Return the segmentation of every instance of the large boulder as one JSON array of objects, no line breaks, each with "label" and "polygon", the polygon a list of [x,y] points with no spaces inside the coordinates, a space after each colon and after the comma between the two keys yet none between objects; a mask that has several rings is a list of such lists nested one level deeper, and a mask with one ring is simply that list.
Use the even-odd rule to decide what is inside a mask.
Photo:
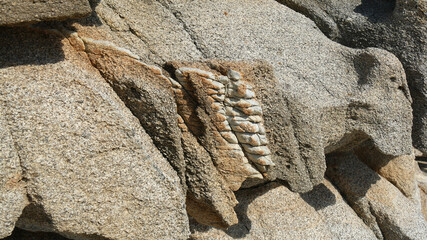
[{"label": "large boulder", "polygon": [[43,0],[26,1],[6,0],[2,0],[0,3],[0,25],[13,25],[33,23],[41,21],[52,20],[63,20],[73,18],[78,18],[86,16],[91,12],[91,8],[89,4],[88,0],[51,0],[47,1]]},{"label": "large boulder", "polygon": [[403,64],[413,100],[414,119],[413,136],[413,145],[423,152],[427,154],[427,23],[427,2],[423,0],[397,0],[393,1],[385,0],[366,1],[360,0],[343,1],[331,0],[279,0],[284,4],[299,12],[311,18],[324,33],[332,39],[347,46],[359,48],[372,47],[377,47],[385,49],[395,54]]},{"label": "large boulder", "polygon": [[[17,223],[18,227],[34,231],[53,231],[67,237],[77,239],[97,239],[101,238],[116,239],[186,239],[188,235],[188,221],[185,209],[185,196],[177,174],[155,146],[138,121],[102,77],[97,70],[93,68],[87,56],[71,47],[68,40],[54,32],[46,33],[16,28],[12,29],[1,29],[1,42],[0,53],[2,57],[0,73],[0,101],[6,123],[12,140],[11,144],[19,156],[22,178],[26,184],[26,192],[29,202]],[[9,206],[16,198],[7,198],[0,206]],[[19,183],[7,180],[13,192]],[[11,154],[3,161],[16,161],[16,155]],[[17,209],[23,201],[13,202]]]}]

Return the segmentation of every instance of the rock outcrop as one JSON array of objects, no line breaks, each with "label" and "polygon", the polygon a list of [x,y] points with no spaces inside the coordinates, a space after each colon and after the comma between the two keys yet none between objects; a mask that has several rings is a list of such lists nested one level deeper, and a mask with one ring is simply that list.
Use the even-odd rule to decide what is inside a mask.
[{"label": "rock outcrop", "polygon": [[[285,97],[292,102],[287,113],[276,111],[273,121],[290,122],[289,117],[297,115],[291,120],[301,125],[295,130],[291,130],[289,125],[279,124],[276,132],[283,141],[289,140],[279,135],[295,133],[293,145],[302,144],[296,151],[287,151],[288,145],[281,145],[283,155],[290,155],[293,162],[288,169],[281,169],[280,175],[287,175],[286,179],[293,191],[308,191],[323,180],[324,162],[323,149],[329,152],[366,140],[370,137],[375,139],[375,143],[384,154],[397,156],[411,153],[410,125],[411,119],[409,90],[406,85],[404,73],[399,61],[391,54],[378,49],[358,50],[347,48],[327,39],[315,26],[311,21],[278,3],[268,0],[255,2],[242,0],[240,1],[195,2],[188,4],[184,1],[154,1],[148,6],[136,6],[130,1],[125,1],[120,4],[114,1],[101,2],[95,9],[97,14],[89,20],[69,23],[82,37],[105,38],[136,53],[147,63],[162,64],[169,60],[198,60],[202,58],[215,58],[227,60],[247,60],[262,59],[272,66],[274,76],[277,78],[277,96],[269,101],[284,101],[278,105],[286,106]],[[137,22],[152,22],[153,15],[168,19],[154,28],[150,25],[137,24]],[[134,47],[135,36],[144,42],[142,49],[151,49],[151,54],[144,53]],[[91,21],[105,24],[99,28],[88,27]],[[357,109],[376,108],[366,116]],[[407,101],[395,101],[389,94]],[[170,44],[171,38],[177,41],[179,45]],[[153,34],[166,40],[153,39]],[[375,121],[368,120],[376,114]],[[328,136],[320,141],[321,135]],[[321,145],[317,144],[322,140],[326,142]],[[133,37],[125,34],[131,32]],[[384,93],[373,93],[378,90]],[[360,130],[368,135],[360,134]],[[150,15],[145,7],[150,9]],[[288,162],[282,162],[283,167]]]},{"label": "rock outcrop", "polygon": [[[384,75],[393,74],[393,67],[400,67],[394,63],[395,59],[382,58],[375,67],[368,71],[372,72],[367,81],[373,81],[372,85],[356,85],[351,94],[360,98],[352,97],[340,100],[342,105],[326,105],[317,109],[307,106],[290,96],[274,74],[274,70],[266,63],[258,62],[246,63],[213,61],[202,63],[171,63],[166,66],[177,80],[176,85],[180,88],[178,81],[182,82],[183,93],[189,93],[186,100],[178,99],[178,109],[182,108],[187,117],[184,121],[205,146],[213,156],[221,156],[221,152],[215,153],[213,148],[222,149],[224,143],[227,151],[237,151],[248,160],[243,161],[227,158],[223,160],[213,159],[220,173],[224,174],[225,179],[230,179],[230,175],[243,178],[235,189],[235,182],[229,181],[233,190],[237,190],[242,182],[253,177],[252,172],[259,170],[258,174],[263,174],[265,181],[279,179],[286,181],[294,191],[309,191],[310,180],[315,182],[322,181],[325,169],[324,152],[328,153],[339,150],[350,149],[369,138],[373,139],[374,146],[390,154],[403,146],[389,142],[385,146],[381,135],[386,128],[400,129],[411,121],[409,109],[410,103],[407,97],[396,84],[388,79],[384,81]],[[229,78],[231,72],[238,75],[240,79],[234,82],[238,89],[230,85]],[[212,83],[203,83],[210,79],[218,79],[218,90],[211,90]],[[247,175],[242,174],[241,168],[245,169],[247,163],[252,163],[254,167],[248,166]],[[224,96],[217,96],[223,84],[226,90]],[[409,144],[409,128],[405,128],[407,140],[404,144]],[[375,56],[376,50],[369,49],[367,52]],[[398,104],[388,99],[401,99]],[[259,149],[260,153],[250,152],[253,149]],[[389,109],[397,109],[393,114]],[[223,156],[233,156],[230,152]],[[263,151],[258,145],[265,146]],[[400,76],[404,85],[404,77]],[[190,79],[185,80],[183,75]],[[383,100],[376,99],[380,96]]]},{"label": "rock outcrop", "polygon": [[[422,72],[425,57],[423,17],[415,14],[409,3],[397,2],[392,20],[387,20],[392,1],[388,1],[383,10],[364,17],[384,20],[363,25],[364,18],[354,25],[372,30],[358,34],[350,28],[342,28],[351,20],[337,21],[338,13],[323,9],[328,1],[320,1],[310,6],[311,1],[237,0],[200,1],[178,0],[91,0],[87,1],[29,1],[0,3],[0,9],[14,12],[16,16],[1,15],[0,25],[12,25],[0,28],[0,223],[0,237],[26,235],[20,230],[51,232],[72,239],[374,239],[421,239],[427,235],[426,210],[426,177],[416,166],[412,143],[422,151],[422,128],[418,128],[423,90],[413,86],[424,81],[411,70]],[[403,29],[408,32],[407,36],[385,45],[369,43],[394,36]],[[363,14],[372,8],[363,3],[359,10]],[[354,33],[354,44],[342,42]],[[313,18],[315,22],[294,11],[288,6]],[[35,234],[42,237],[55,239],[55,235]],[[40,7],[28,12],[28,5]],[[375,37],[366,34],[376,28]],[[368,48],[354,49],[356,43]],[[411,104],[415,110],[414,129]],[[91,8],[91,16],[75,19],[89,13]],[[405,76],[412,82],[409,89]],[[26,7],[14,9],[13,4]],[[341,4],[349,6],[359,1]]]},{"label": "rock outcrop", "polygon": [[347,46],[360,48],[377,47],[385,49],[395,54],[403,64],[413,100],[414,119],[413,136],[414,146],[423,152],[427,153],[427,42],[427,2],[422,0],[395,0],[391,1],[385,0],[366,1],[360,0],[347,1],[325,0],[320,1],[306,0],[280,0],[278,1],[305,15],[312,19],[325,34],[332,39]]},{"label": "rock outcrop", "polygon": [[[34,231],[53,231],[70,238],[83,239],[96,239],[100,237],[111,239],[131,239],[144,238],[157,239],[166,238],[186,239],[188,232],[188,221],[185,209],[185,194],[176,173],[154,145],[137,120],[96,70],[92,68],[88,58],[74,50],[66,39],[56,35],[14,28],[15,29],[1,29],[1,41],[5,47],[1,47],[2,62],[0,88],[0,102],[7,133],[10,132],[9,142],[1,143],[14,147],[16,153],[2,159],[2,164],[19,156],[19,160],[16,179],[7,180],[6,187],[11,188],[10,197],[19,187],[19,179],[25,186],[25,194],[28,198],[28,204],[16,224],[18,227]],[[1,206],[15,205],[10,210],[11,219],[6,219],[9,227],[16,218],[15,208],[19,208],[27,199],[20,197],[5,198]]]}]

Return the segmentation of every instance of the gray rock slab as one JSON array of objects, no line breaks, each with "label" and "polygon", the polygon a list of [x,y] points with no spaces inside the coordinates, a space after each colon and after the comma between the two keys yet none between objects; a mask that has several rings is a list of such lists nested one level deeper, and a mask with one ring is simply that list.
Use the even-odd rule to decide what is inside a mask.
[{"label": "gray rock slab", "polygon": [[385,49],[396,55],[404,66],[411,94],[414,101],[413,105],[414,113],[413,142],[414,146],[423,152],[427,153],[427,60],[427,5],[426,1],[412,0],[382,1],[365,1],[357,0],[347,1],[325,0],[320,1],[306,0],[279,0],[284,4],[305,15],[312,19],[325,34],[332,39],[347,46],[359,48],[372,47],[377,47]]},{"label": "gray rock slab", "polygon": [[144,63],[161,65],[168,61],[175,60],[191,60],[204,58],[191,36],[186,30],[186,26],[169,10],[162,5],[161,2],[154,0],[143,1],[135,0],[103,0],[96,6],[92,17],[72,22],[72,27],[78,30],[80,36],[85,37],[89,37],[98,40],[107,40],[115,43],[117,46],[124,47],[139,55]]}]

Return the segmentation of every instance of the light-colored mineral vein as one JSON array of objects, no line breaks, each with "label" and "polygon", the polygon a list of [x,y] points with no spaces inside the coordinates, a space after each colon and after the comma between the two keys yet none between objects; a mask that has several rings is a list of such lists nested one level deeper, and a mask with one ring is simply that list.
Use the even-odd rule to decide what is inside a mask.
[{"label": "light-colored mineral vein", "polygon": [[[274,166],[271,160],[271,154],[269,149],[262,118],[262,110],[260,105],[251,86],[244,81],[238,72],[231,70],[228,72],[228,76],[221,76],[217,77],[212,73],[193,68],[183,68],[176,69],[175,75],[179,83],[175,82],[174,86],[178,88],[182,87],[188,92],[193,92],[192,85],[189,75],[190,73],[197,74],[201,80],[210,105],[204,107],[211,110],[211,116],[214,124],[219,133],[214,135],[217,142],[216,148],[221,156],[239,156],[246,169],[250,174],[250,178],[263,178],[250,163],[254,164],[261,173],[267,173],[269,167]],[[231,157],[229,161],[235,161],[239,159]]]}]

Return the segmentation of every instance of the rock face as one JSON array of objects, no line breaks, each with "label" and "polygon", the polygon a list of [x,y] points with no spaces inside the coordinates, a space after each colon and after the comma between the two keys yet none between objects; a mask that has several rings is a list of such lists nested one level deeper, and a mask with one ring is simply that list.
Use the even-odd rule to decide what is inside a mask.
[{"label": "rock face", "polygon": [[69,36],[76,42],[83,41],[85,50],[93,66],[98,70],[140,121],[141,125],[147,130],[156,145],[175,168],[179,174],[184,188],[188,190],[187,199],[187,209],[188,213],[202,223],[212,226],[225,228],[237,223],[237,218],[233,208],[237,203],[229,186],[218,172],[205,148],[201,147],[194,136],[189,132],[177,110],[171,80],[164,76],[159,68],[143,64],[130,53],[113,45],[108,45],[102,42],[87,39],[81,40],[76,33]]},{"label": "rock face", "polygon": [[[351,208],[346,204],[337,191],[327,180],[308,193],[300,195],[292,192],[287,188],[276,183],[271,183],[261,187],[249,190],[241,190],[236,193],[239,203],[236,208],[239,218],[239,224],[232,227],[225,231],[205,227],[201,226],[196,223],[192,222],[192,239],[310,239],[376,239],[372,231],[359,219]],[[335,213],[340,212],[339,216]]]},{"label": "rock face", "polygon": [[[387,46],[372,44],[363,49],[352,49],[326,37],[345,40],[354,30],[341,28],[351,20],[337,22],[334,14],[322,9],[328,1],[318,1],[310,7],[308,0],[300,11],[313,18],[322,31],[309,19],[275,0],[198,1],[180,0],[91,0],[92,15],[81,19],[68,19],[90,10],[86,1],[28,1],[0,3],[0,9],[14,10],[15,16],[5,16],[5,25],[26,24],[25,28],[17,27],[0,28],[0,229],[0,238],[10,235],[14,227],[32,231],[52,232],[73,239],[243,239],[421,239],[427,235],[425,177],[415,167],[411,134],[413,98],[416,117],[420,117],[418,94],[411,84],[412,98],[406,80],[412,70],[422,72],[425,57],[422,17],[414,15],[410,3],[397,2],[393,15],[403,23],[386,20],[392,1],[387,1],[381,13],[375,12],[367,17],[373,29],[379,27],[376,39],[396,37],[387,33],[404,29],[409,34],[397,40],[403,50],[396,51],[392,41]],[[361,30],[354,38],[355,43],[367,44],[370,36]],[[287,5],[298,10],[299,1],[286,1]],[[54,18],[63,22],[30,24]],[[364,1],[359,11],[366,15],[369,9]],[[398,57],[385,50],[370,46],[377,46],[393,51]],[[26,7],[40,6],[29,12]],[[13,4],[23,6],[18,9],[12,8]],[[54,11],[44,11],[53,5]],[[38,9],[49,14],[37,14]],[[15,229],[14,235],[24,234]]]},{"label": "rock face", "polygon": [[[11,48],[1,47],[1,56],[7,56],[2,63],[0,101],[4,114],[4,118],[13,141],[7,144],[15,147],[20,160],[22,178],[26,184],[26,194],[30,201],[16,225],[22,229],[57,232],[67,237],[78,239],[137,239],[143,237],[150,239],[172,238],[187,239],[188,220],[185,210],[185,196],[176,173],[156,148],[137,120],[125,106],[96,70],[90,67],[89,60],[77,52],[69,45],[68,40],[56,36],[16,29],[2,29],[1,40],[7,46],[12,46],[13,41],[23,43]],[[24,199],[16,197],[7,199],[5,207],[13,204],[19,207]],[[8,182],[9,187],[17,187],[13,179]],[[63,53],[62,60],[54,58]],[[29,56],[24,60],[20,57],[24,55]],[[26,61],[31,61],[31,65],[25,65]],[[11,200],[22,200],[10,204]],[[21,48],[29,43],[28,48]]]},{"label": "rock face", "polygon": [[423,214],[425,219],[427,219],[427,176],[424,174],[420,172],[417,177],[418,181],[418,185],[420,189],[420,197],[422,209]]},{"label": "rock face", "polygon": [[[329,40],[319,31],[311,21],[278,3],[268,0],[255,2],[243,0],[237,1],[195,2],[184,4],[188,1],[161,1],[139,7],[130,0],[119,3],[114,1],[101,2],[95,9],[97,14],[91,20],[69,23],[83,37],[90,37],[96,39],[103,37],[142,56],[142,60],[151,63],[161,64],[168,60],[197,60],[201,58],[217,58],[225,60],[246,60],[263,59],[272,66],[273,74],[277,80],[275,97],[269,101],[282,101],[281,106],[290,105],[286,110],[273,109],[272,121],[289,122],[293,121],[296,126],[277,124],[276,138],[278,142],[291,140],[294,146],[301,145],[296,151],[289,150],[287,145],[280,145],[279,154],[283,155],[280,165],[287,168],[276,168],[278,175],[286,176],[286,180],[294,191],[308,191],[322,180],[325,166],[323,148],[327,153],[342,148],[349,148],[369,138],[375,139],[375,144],[384,154],[397,156],[411,153],[410,124],[411,118],[409,90],[406,85],[404,73],[399,61],[391,54],[378,49],[358,50],[350,49]],[[148,25],[137,25],[137,17],[139,22],[152,22],[153,15],[169,19],[153,29]],[[135,36],[143,41],[145,48],[151,49],[151,55],[135,48],[131,42],[137,42]],[[98,24],[105,23],[105,28],[94,29],[87,26],[91,21]],[[176,39],[179,45],[170,44],[170,39]],[[293,133],[292,140],[282,135]],[[166,40],[153,39],[153,35],[160,36]],[[147,14],[145,7],[152,11]],[[166,31],[174,26],[174,31]],[[124,33],[132,32],[132,37]],[[403,100],[395,101],[396,97]],[[182,54],[177,56],[177,51]]]},{"label": "rock face", "polygon": [[347,46],[362,48],[375,46],[385,49],[395,54],[403,64],[413,100],[414,119],[413,136],[414,146],[423,152],[427,153],[427,58],[427,2],[420,0],[404,0],[388,1],[384,0],[368,1],[355,0],[347,1],[324,0],[320,1],[306,0],[279,0],[284,4],[311,18],[324,33],[331,38]]},{"label": "rock face", "polygon": [[[390,154],[403,146],[388,142],[386,146],[381,136],[384,129],[391,128],[400,131],[405,128],[407,139],[405,145],[409,143],[409,128],[396,123],[400,122],[410,124],[409,100],[405,96],[403,92],[396,88],[395,82],[383,81],[380,76],[393,74],[394,59],[380,58],[377,50],[370,49],[360,55],[379,56],[378,65],[373,67],[367,80],[376,82],[373,86],[357,86],[354,90],[359,98],[341,99],[341,106],[327,105],[317,110],[300,102],[285,92],[281,82],[275,77],[273,69],[267,63],[257,62],[247,63],[212,61],[201,63],[170,63],[166,68],[170,70],[176,79],[176,84],[188,93],[187,99],[177,99],[178,103],[178,111],[193,134],[198,137],[211,154],[220,158],[213,160],[234,191],[245,181],[254,182],[252,172],[259,170],[260,181],[279,179],[286,181],[293,190],[305,192],[310,189],[310,181],[317,183],[322,180],[325,171],[324,152],[328,153],[340,149],[351,148],[368,138],[372,138],[375,146]],[[238,151],[244,160],[227,157],[221,160],[221,152],[224,147],[226,151]],[[230,72],[238,75],[239,80],[229,81]],[[215,80],[209,79],[217,79],[216,83],[217,89],[210,88]],[[401,99],[398,104],[390,99]],[[222,156],[234,156],[228,152]],[[236,176],[242,179],[236,184]],[[399,111],[393,113],[390,108]],[[241,169],[247,169],[245,174]]]},{"label": "rock face", "polygon": [[87,16],[91,11],[91,9],[88,0],[69,0],[65,1],[61,0],[38,0],[30,1],[26,0],[22,1],[8,0],[2,0],[0,3],[0,25],[12,25],[32,23],[41,21],[52,20],[62,20],[72,18],[77,18]]},{"label": "rock face", "polygon": [[343,194],[349,203],[357,213],[374,232],[379,239],[424,239],[427,233],[427,223],[422,215],[420,202],[414,201],[405,197],[400,191],[389,182],[365,165],[352,154],[340,154],[328,157],[328,168],[327,175]]},{"label": "rock face", "polygon": [[9,129],[7,123],[4,118],[4,114],[1,110],[0,119],[0,201],[1,205],[0,210],[0,239],[9,236],[14,228],[15,224],[22,212],[22,211],[27,204],[25,189],[25,185],[23,181],[21,163],[17,152]]},{"label": "rock face", "polygon": [[416,177],[418,168],[416,163],[414,154],[409,155],[405,155],[396,157],[384,155],[375,148],[372,143],[368,141],[363,144],[359,146],[355,149],[355,153],[362,162],[363,162],[373,170],[393,184],[407,197],[411,198],[416,196],[417,192],[417,182]]}]

